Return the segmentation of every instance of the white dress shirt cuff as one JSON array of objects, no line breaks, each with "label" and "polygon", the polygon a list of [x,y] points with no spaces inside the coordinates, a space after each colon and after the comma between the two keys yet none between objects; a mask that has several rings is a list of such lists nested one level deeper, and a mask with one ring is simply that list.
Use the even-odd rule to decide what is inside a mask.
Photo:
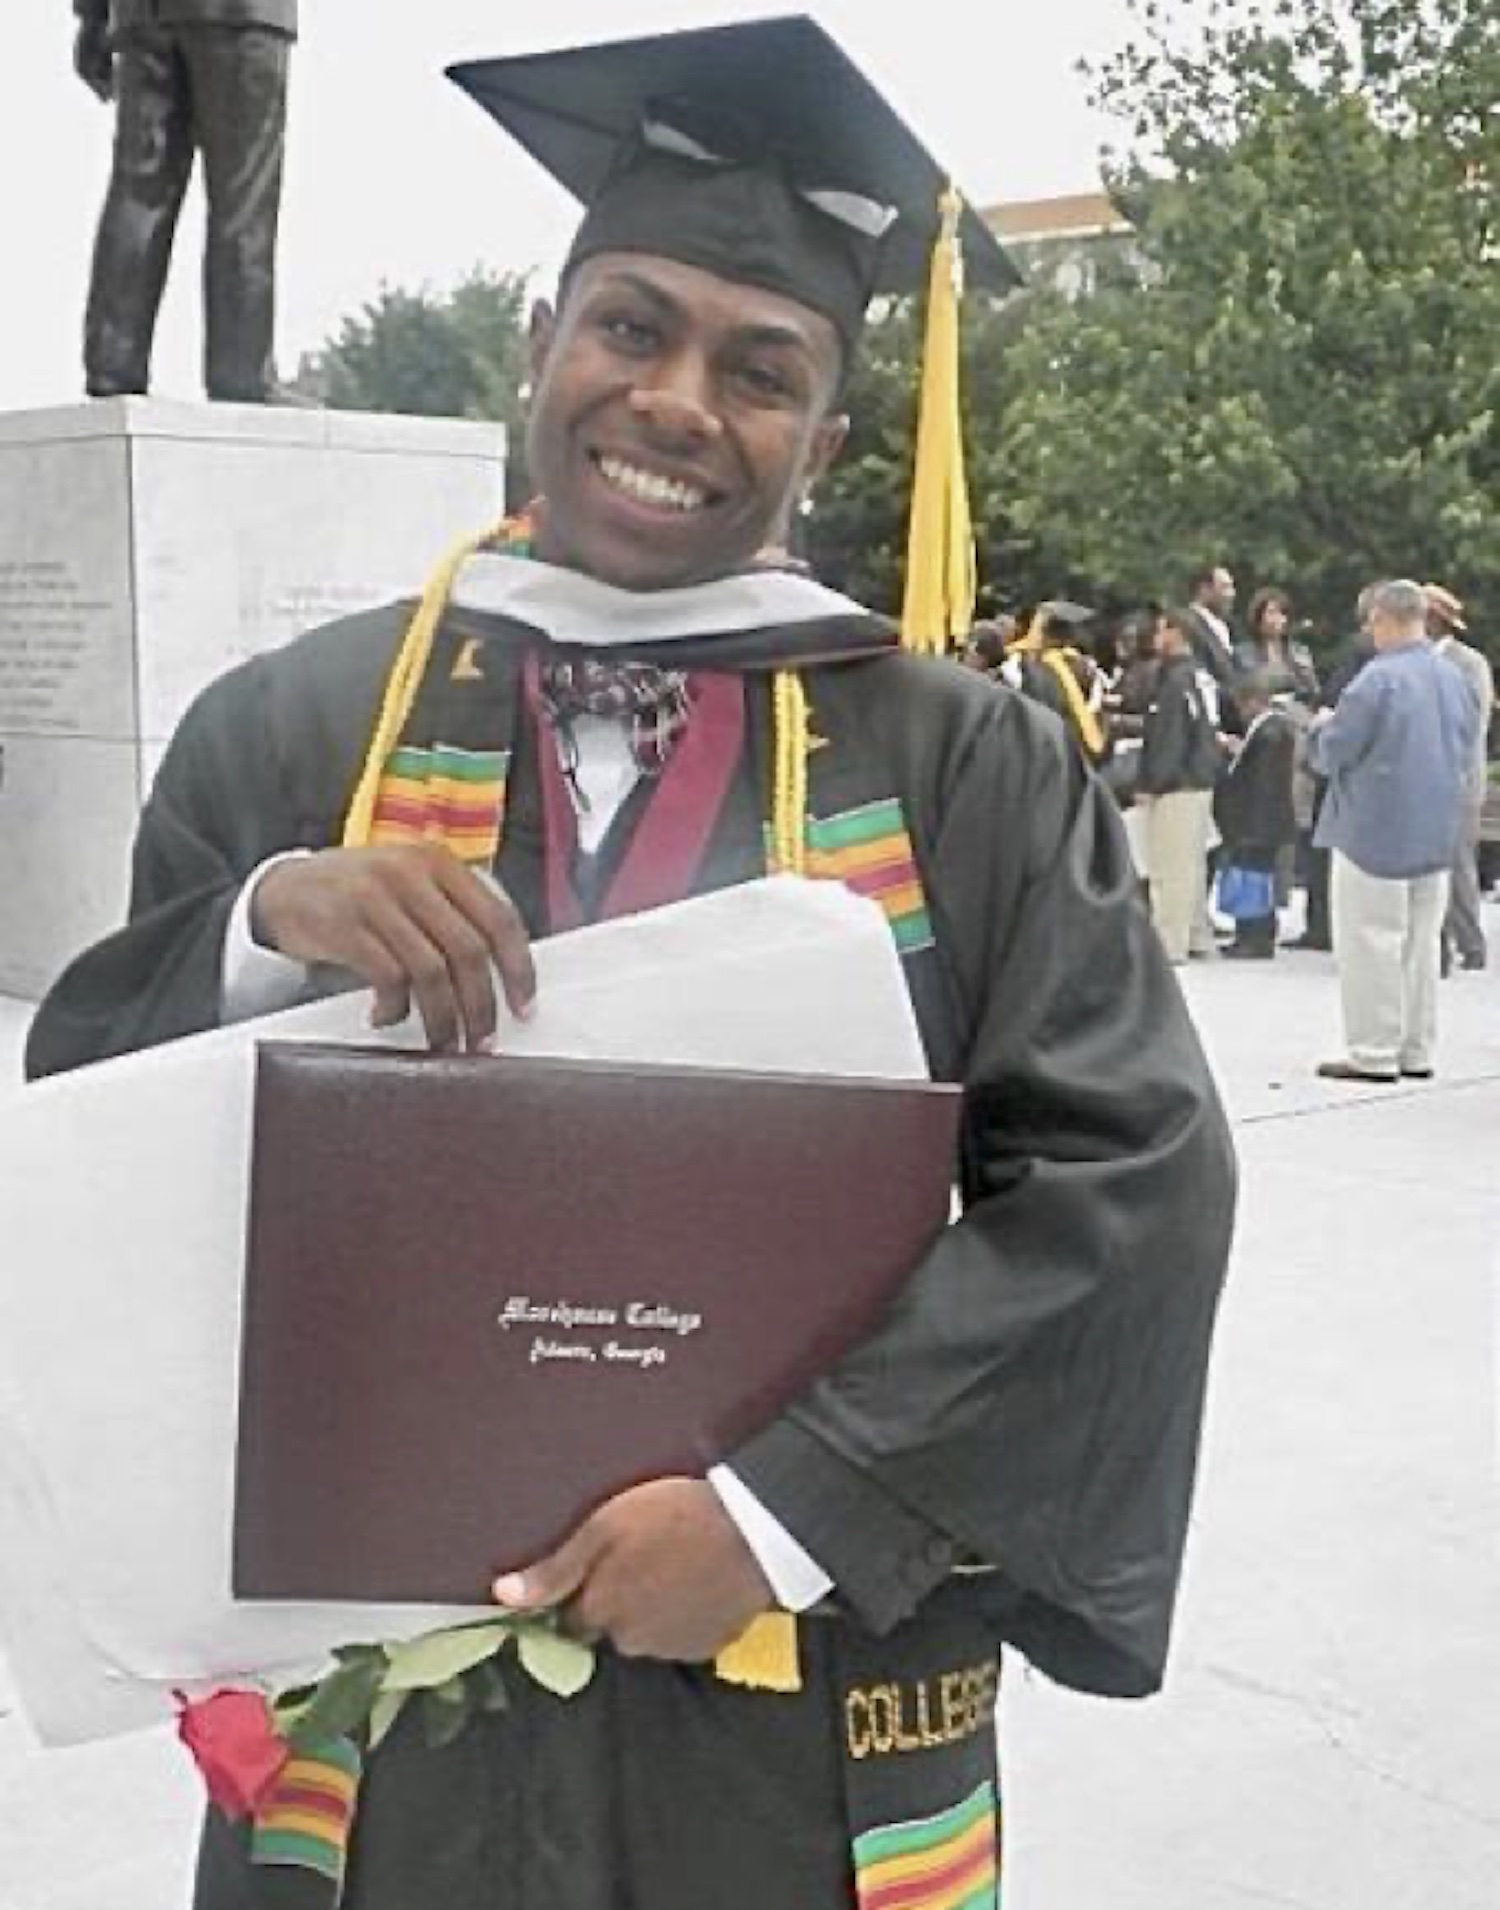
[{"label": "white dress shirt cuff", "polygon": [[279,863],[311,852],[296,849],[270,858],[256,869],[240,890],[226,930],[221,969],[221,1017],[227,1024],[270,1013],[295,1005],[307,986],[309,970],[303,963],[257,943],[252,934],[250,912],[254,891],[265,874]]},{"label": "white dress shirt cuff", "polygon": [[763,1572],[781,1608],[797,1614],[809,1609],[834,1590],[832,1579],[729,1468],[720,1464],[709,1469],[708,1480]]}]

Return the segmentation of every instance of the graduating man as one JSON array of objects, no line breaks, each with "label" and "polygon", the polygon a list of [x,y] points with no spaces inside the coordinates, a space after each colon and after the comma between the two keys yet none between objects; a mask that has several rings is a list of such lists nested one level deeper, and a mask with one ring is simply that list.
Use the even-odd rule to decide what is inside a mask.
[{"label": "graduating man", "polygon": [[[479,1046],[532,996],[529,938],[783,869],[851,883],[883,904],[935,1073],[967,1090],[960,1176],[965,1206],[874,1333],[708,1477],[653,1480],[604,1505],[551,1557],[495,1586],[503,1605],[549,1609],[602,1646],[594,1682],[566,1703],[522,1681],[440,1750],[407,1717],[367,1761],[344,1895],[350,1910],[747,1910],[996,1902],[999,1809],[992,1724],[1001,1641],[1077,1690],[1138,1697],[1160,1684],[1191,1496],[1210,1336],[1234,1206],[1232,1149],[1204,1059],[1144,912],[1115,810],[1052,715],[956,666],[902,653],[889,626],[814,583],[755,563],[845,437],[840,403],[868,298],[923,275],[943,176],[819,29],[795,19],[469,67],[454,75],[587,204],[555,307],[538,309],[528,465],[541,493],[531,514],[451,565],[424,601],[351,617],[233,671],[202,696],[173,742],[141,825],[129,926],[76,961],[41,1009],[28,1052],[35,1073],[169,1038],[354,976],[373,986],[379,1020],[419,1008],[434,1047]],[[199,1875],[199,1910],[307,1909],[333,1900],[317,1873],[257,1866],[246,1839],[211,1812]],[[771,1611],[799,1612],[796,1690],[739,1689],[715,1674],[716,1654]],[[1004,269],[971,221],[970,273]]]},{"label": "graduating man", "polygon": [[1090,765],[1098,767],[1109,755],[1110,739],[1108,719],[1104,709],[1105,679],[1096,662],[1079,647],[1075,639],[1094,614],[1087,607],[1065,601],[1044,601],[1035,607],[1025,636],[1010,646],[999,675],[1008,685],[1054,711],[1068,728]]}]

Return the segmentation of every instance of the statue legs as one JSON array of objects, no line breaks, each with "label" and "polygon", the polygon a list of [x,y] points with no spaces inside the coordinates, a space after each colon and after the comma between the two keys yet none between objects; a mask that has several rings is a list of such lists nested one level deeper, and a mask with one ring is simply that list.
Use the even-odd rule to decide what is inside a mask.
[{"label": "statue legs", "polygon": [[285,132],[286,88],[291,42],[285,35],[254,28],[193,27],[131,36],[117,49],[116,82],[118,99],[114,167],[96,244],[85,336],[86,383],[93,396],[147,389],[151,343],[180,207],[196,152],[202,153],[208,213],[204,272],[206,389],[211,399],[262,402],[273,388],[274,266]]},{"label": "statue legs", "polygon": [[95,396],[145,392],[148,386],[151,345],[177,220],[193,161],[192,120],[184,78],[171,41],[155,34],[131,39],[116,49],[115,78],[117,105],[111,179],[96,238],[85,326],[86,389]]},{"label": "statue legs", "polygon": [[291,41],[280,33],[252,28],[207,28],[180,28],[178,38],[190,79],[196,141],[202,154],[208,213],[204,271],[205,329],[205,386],[210,398],[244,402],[264,401],[274,385],[275,254],[285,140],[287,81]]}]

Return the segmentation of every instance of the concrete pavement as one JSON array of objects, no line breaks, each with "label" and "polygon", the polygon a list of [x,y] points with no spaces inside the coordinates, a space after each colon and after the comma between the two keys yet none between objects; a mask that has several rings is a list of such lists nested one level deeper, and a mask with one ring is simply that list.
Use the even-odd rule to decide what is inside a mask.
[{"label": "concrete pavement", "polygon": [[[1108,1704],[1067,1695],[1011,1665],[1002,1732],[1009,1802],[1007,1910],[1370,1910],[1494,1910],[1500,1867],[1500,1571],[1496,1548],[1495,1284],[1500,1246],[1500,972],[1459,976],[1443,986],[1439,1079],[1402,1088],[1340,1088],[1313,1077],[1315,1061],[1338,1051],[1335,982],[1328,957],[1285,953],[1275,964],[1193,966],[1183,978],[1237,1125],[1245,1189],[1235,1268],[1223,1316],[1195,1531],[1169,1691],[1150,1705]],[[185,1903],[197,1789],[173,1743],[159,1735],[43,1757],[14,1717],[0,1724],[0,1910],[170,1910]],[[0,1003],[0,1094],[13,1077],[23,1011]],[[1491,944],[1500,952],[1500,911],[1490,907]]]}]

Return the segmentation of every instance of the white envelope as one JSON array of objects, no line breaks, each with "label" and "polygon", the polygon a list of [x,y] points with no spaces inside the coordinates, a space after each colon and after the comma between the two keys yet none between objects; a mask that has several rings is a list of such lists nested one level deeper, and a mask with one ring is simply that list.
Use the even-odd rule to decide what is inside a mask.
[{"label": "white envelope", "polygon": [[[320,1669],[334,1644],[406,1636],[473,1614],[435,1608],[237,1603],[229,1592],[242,1267],[255,1042],[280,1038],[418,1044],[416,1026],[372,1035],[364,993],[324,1001],[39,1083],[0,1106],[0,1642],[32,1725],[46,1742],[67,1743],[154,1723],[170,1712],[172,1691],[253,1678],[275,1685]],[[538,1011],[528,1024],[506,1023],[502,1043],[513,1052],[903,1079],[923,1078],[927,1067],[887,923],[879,908],[836,885],[778,877],[538,944]]]}]

